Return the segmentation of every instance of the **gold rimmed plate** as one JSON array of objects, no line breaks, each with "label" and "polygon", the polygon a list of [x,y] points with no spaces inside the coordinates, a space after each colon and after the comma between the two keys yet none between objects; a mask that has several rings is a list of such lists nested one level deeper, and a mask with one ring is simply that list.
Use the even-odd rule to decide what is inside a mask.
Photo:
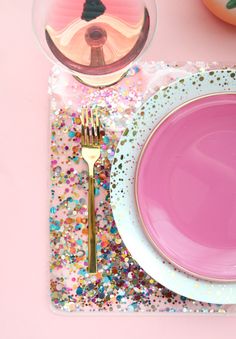
[{"label": "gold rimmed plate", "polygon": [[236,93],[220,93],[196,98],[182,105],[170,113],[157,125],[145,144],[139,159],[135,179],[135,196],[141,222],[150,239],[161,255],[180,269],[199,278],[227,282],[236,280],[236,186]]},{"label": "gold rimmed plate", "polygon": [[[111,180],[111,201],[115,220],[120,234],[125,244],[133,257],[147,273],[160,283],[175,292],[189,298],[206,302],[224,304],[229,304],[236,303],[236,282],[211,281],[198,278],[179,269],[173,264],[166,260],[150,239],[140,220],[139,214],[135,205],[135,196],[134,191],[136,167],[142,150],[155,127],[169,114],[188,102],[204,96],[215,95],[231,93],[233,98],[236,88],[236,83],[235,70],[218,70],[198,73],[182,79],[159,91],[145,103],[141,109],[134,114],[133,118],[121,139],[117,148],[116,159],[112,167]],[[181,159],[178,152],[174,158],[170,157],[169,162],[170,166]],[[211,141],[209,140],[209,150],[212,157]],[[189,206],[184,208],[194,208],[194,206]],[[175,179],[177,185],[179,180]],[[186,185],[185,190],[189,189]],[[183,206],[177,206],[181,209]]]}]

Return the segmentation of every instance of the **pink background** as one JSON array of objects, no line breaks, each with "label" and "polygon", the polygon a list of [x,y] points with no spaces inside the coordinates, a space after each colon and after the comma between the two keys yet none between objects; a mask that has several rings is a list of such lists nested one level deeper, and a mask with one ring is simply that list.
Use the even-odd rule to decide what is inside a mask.
[{"label": "pink background", "polygon": [[[1,162],[0,173],[1,192],[0,199],[1,212],[0,281],[0,339],[12,339],[83,338],[125,338],[140,339],[145,337],[170,338],[189,338],[194,339],[199,337],[219,339],[235,337],[235,318],[231,316],[221,317],[187,316],[124,316],[62,317],[52,313],[49,306],[48,291],[48,179],[48,131],[49,127],[48,116],[47,77],[51,66],[36,45],[31,29],[31,0],[0,0],[0,65],[1,69],[0,88],[1,106],[0,141]],[[159,10],[159,30],[153,45],[146,56],[147,59],[184,60],[207,60],[234,61],[236,54],[236,29],[219,21],[208,12],[199,0],[158,0]]]}]

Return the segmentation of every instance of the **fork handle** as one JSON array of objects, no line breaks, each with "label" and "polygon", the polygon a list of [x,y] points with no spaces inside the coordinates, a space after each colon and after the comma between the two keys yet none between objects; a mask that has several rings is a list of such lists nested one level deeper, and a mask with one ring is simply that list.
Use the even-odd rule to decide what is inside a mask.
[{"label": "fork handle", "polygon": [[88,207],[88,272],[91,273],[96,273],[97,271],[97,263],[96,244],[96,238],[95,217],[95,210],[94,189],[94,179],[93,175],[89,175],[89,186]]}]

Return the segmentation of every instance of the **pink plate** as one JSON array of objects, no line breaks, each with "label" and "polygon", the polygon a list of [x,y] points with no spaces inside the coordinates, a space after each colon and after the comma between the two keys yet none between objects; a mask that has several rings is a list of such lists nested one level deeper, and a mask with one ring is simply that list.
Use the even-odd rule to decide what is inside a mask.
[{"label": "pink plate", "polygon": [[136,174],[136,182],[135,186],[137,203],[141,219],[145,230],[160,253],[179,268],[199,277],[212,280],[236,281],[236,94],[215,94],[209,96],[196,99],[180,107],[170,114],[157,126],[147,142],[141,154]]}]

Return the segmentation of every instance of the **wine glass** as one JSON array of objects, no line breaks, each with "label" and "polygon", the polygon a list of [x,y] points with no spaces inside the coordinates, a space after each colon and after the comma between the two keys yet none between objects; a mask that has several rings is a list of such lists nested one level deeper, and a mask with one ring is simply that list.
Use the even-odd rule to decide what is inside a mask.
[{"label": "wine glass", "polygon": [[33,7],[33,27],[39,42],[48,57],[55,63],[60,63],[64,69],[68,71],[81,82],[92,87],[105,87],[116,83],[125,75],[134,61],[147,49],[154,35],[156,28],[156,0],[39,0],[35,0]]}]

